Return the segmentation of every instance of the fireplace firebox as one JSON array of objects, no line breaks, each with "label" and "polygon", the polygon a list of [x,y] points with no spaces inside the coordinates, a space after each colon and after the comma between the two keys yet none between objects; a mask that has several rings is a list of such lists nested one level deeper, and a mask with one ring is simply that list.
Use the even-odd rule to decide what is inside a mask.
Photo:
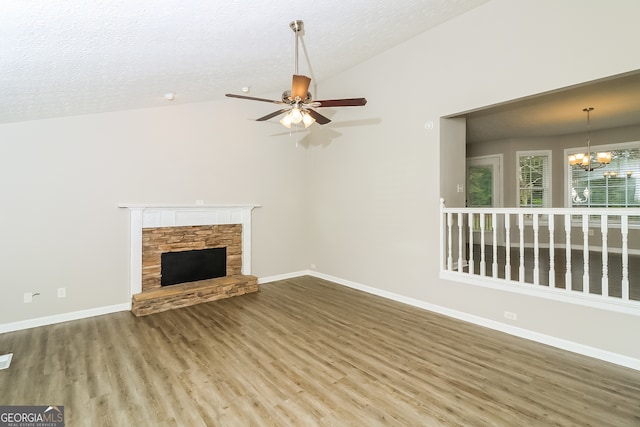
[{"label": "fireplace firebox", "polygon": [[195,250],[191,250],[176,252],[167,252],[161,254],[161,286],[168,286],[176,284],[191,282],[227,276],[226,265],[226,247]]}]

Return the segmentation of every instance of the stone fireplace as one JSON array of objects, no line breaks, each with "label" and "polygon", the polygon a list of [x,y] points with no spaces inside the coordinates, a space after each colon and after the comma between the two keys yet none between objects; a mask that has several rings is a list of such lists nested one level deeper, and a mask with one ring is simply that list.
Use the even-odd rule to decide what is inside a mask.
[{"label": "stone fireplace", "polygon": [[[131,273],[130,277],[132,301],[131,310],[136,317],[177,308],[258,291],[257,278],[250,273],[251,211],[256,205],[178,205],[174,206],[158,205],[118,205],[128,208],[131,214]],[[163,259],[170,255],[185,255],[189,252],[198,252],[211,249],[222,249],[225,256],[223,276],[204,279],[162,286]]]}]

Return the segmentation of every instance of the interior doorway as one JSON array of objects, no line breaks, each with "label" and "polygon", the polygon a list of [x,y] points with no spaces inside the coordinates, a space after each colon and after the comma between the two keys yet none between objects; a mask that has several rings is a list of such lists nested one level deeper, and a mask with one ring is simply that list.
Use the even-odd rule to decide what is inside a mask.
[{"label": "interior doorway", "polygon": [[[496,207],[503,207],[503,200],[502,196],[503,190],[503,179],[502,175],[503,167],[503,157],[501,153],[496,155],[491,155],[468,158],[466,162],[466,207],[473,207],[489,208]],[[493,244],[493,228],[496,227],[496,240],[498,244],[504,244],[504,224],[501,216],[497,223],[493,225],[493,219],[491,215],[486,215],[483,222],[480,220],[479,215],[474,215],[471,220],[472,222],[471,227],[478,238],[474,238],[474,242],[480,243],[479,234],[482,232],[485,238],[485,244]]]},{"label": "interior doorway", "polygon": [[466,207],[503,207],[502,192],[502,180],[503,158],[501,153],[496,155],[481,156],[466,159]]}]

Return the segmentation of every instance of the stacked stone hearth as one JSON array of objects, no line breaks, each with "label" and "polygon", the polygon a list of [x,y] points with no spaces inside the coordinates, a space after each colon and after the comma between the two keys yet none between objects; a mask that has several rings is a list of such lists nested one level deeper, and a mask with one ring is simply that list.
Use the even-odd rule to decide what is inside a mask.
[{"label": "stacked stone hearth", "polygon": [[[216,225],[182,226],[143,228],[142,233],[142,292],[132,296],[132,312],[137,316],[142,316],[163,311],[245,294],[258,291],[257,277],[242,274],[242,224],[218,224]],[[161,253],[226,247],[227,260],[226,265],[227,276],[222,277],[161,287]]]}]

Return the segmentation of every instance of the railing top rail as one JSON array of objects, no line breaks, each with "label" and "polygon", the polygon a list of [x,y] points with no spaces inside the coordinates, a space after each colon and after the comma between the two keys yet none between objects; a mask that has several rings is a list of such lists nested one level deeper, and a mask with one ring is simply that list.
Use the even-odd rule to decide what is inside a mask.
[{"label": "railing top rail", "polygon": [[498,208],[456,207],[451,208],[443,207],[442,210],[445,213],[478,213],[517,214],[525,214],[529,215],[533,214],[544,215],[563,215],[567,214],[572,215],[592,215],[627,216],[640,215],[640,209],[628,208],[529,208]]},{"label": "railing top rail", "polygon": [[636,216],[640,215],[640,208],[604,208],[582,207],[554,208],[540,208],[524,207],[520,208],[510,207],[485,207],[446,207],[444,199],[440,199],[440,207],[443,213],[473,213],[519,214],[560,215],[594,215],[599,216],[603,215],[616,216]]}]

